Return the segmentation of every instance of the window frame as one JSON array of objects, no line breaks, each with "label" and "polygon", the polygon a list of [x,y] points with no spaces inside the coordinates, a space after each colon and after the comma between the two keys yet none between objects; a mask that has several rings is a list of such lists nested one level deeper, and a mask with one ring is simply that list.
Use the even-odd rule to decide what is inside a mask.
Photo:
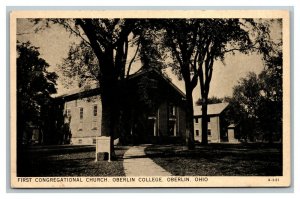
[{"label": "window frame", "polygon": [[[93,117],[97,117],[98,115],[98,106],[99,105],[95,104],[93,106]],[[95,113],[96,113],[96,114],[95,115]]]},{"label": "window frame", "polygon": [[172,117],[176,116],[176,106],[173,104],[169,104],[168,108],[168,112],[169,116],[174,116]]},{"label": "window frame", "polygon": [[82,120],[83,120],[84,116],[84,111],[83,107],[79,107],[79,119]]}]

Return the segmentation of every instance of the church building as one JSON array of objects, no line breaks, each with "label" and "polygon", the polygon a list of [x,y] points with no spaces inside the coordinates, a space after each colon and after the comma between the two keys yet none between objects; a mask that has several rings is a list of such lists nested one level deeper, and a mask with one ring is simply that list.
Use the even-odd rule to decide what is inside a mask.
[{"label": "church building", "polygon": [[[120,99],[123,107],[118,129],[114,138],[116,143],[120,141],[127,144],[152,143],[183,142],[185,138],[185,94],[179,89],[162,73],[154,69],[141,71],[132,75],[127,79]],[[55,99],[57,105],[59,106],[64,119],[62,126],[67,126],[69,134],[68,137],[70,143],[76,145],[91,145],[96,144],[96,137],[101,135],[101,118],[102,110],[100,88],[98,87],[87,89],[79,89],[64,95],[57,96]]]}]

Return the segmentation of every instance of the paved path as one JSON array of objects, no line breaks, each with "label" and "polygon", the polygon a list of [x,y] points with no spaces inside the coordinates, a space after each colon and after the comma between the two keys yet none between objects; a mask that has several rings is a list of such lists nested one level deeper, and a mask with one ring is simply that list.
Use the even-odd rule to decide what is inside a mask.
[{"label": "paved path", "polygon": [[144,149],[145,151],[146,146],[134,146],[127,150],[123,157],[124,159],[124,163],[123,161],[125,173],[126,176],[171,176],[171,174],[155,163],[149,158],[146,155]]}]

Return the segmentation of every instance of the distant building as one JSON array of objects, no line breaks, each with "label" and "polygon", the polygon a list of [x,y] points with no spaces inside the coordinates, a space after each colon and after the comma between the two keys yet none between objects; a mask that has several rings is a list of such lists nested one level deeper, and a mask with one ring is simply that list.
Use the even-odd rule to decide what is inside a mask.
[{"label": "distant building", "polygon": [[[228,129],[227,131],[228,124],[225,119],[225,111],[230,103],[218,103],[216,104],[209,104],[207,108],[208,122],[208,142],[215,143],[226,142],[230,141],[228,139]],[[202,106],[194,106],[194,132],[195,140],[201,142],[202,138],[202,128],[201,124],[202,118]]]},{"label": "distant building", "polygon": [[[177,141],[183,141],[185,134],[185,95],[168,79],[163,74],[153,69],[152,70],[142,71],[129,77],[123,90],[124,94],[121,100],[124,104],[123,117],[120,128],[116,132],[115,139],[119,139],[123,142],[128,143],[145,143]],[[101,115],[102,111],[100,89],[98,88],[91,89],[80,89],[64,95],[57,96],[55,99],[58,106],[62,111],[64,118],[64,123],[60,126],[69,126],[70,132],[70,142],[75,145],[86,144],[96,144],[96,136],[101,136]]]}]

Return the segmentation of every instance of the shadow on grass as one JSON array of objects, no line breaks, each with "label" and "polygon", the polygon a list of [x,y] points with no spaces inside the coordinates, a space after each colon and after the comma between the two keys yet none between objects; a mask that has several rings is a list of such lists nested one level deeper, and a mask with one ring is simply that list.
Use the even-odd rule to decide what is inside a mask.
[{"label": "shadow on grass", "polygon": [[187,150],[184,146],[176,145],[168,145],[162,146],[156,145],[150,146],[146,148],[146,154],[156,163],[174,175],[191,176],[282,176],[282,152],[281,145],[275,145],[271,146],[258,144],[236,144],[232,145],[228,144],[210,144],[206,146],[197,145],[195,150]]},{"label": "shadow on grass", "polygon": [[128,147],[124,147],[118,146],[115,149],[117,160],[110,162],[105,161],[101,161],[95,162],[95,147],[82,147],[59,147],[49,148],[49,151],[45,146],[41,151],[40,148],[32,149],[24,151],[18,158],[17,167],[17,174],[19,177],[24,176],[38,177],[53,176],[125,176],[123,165],[123,156]]}]

